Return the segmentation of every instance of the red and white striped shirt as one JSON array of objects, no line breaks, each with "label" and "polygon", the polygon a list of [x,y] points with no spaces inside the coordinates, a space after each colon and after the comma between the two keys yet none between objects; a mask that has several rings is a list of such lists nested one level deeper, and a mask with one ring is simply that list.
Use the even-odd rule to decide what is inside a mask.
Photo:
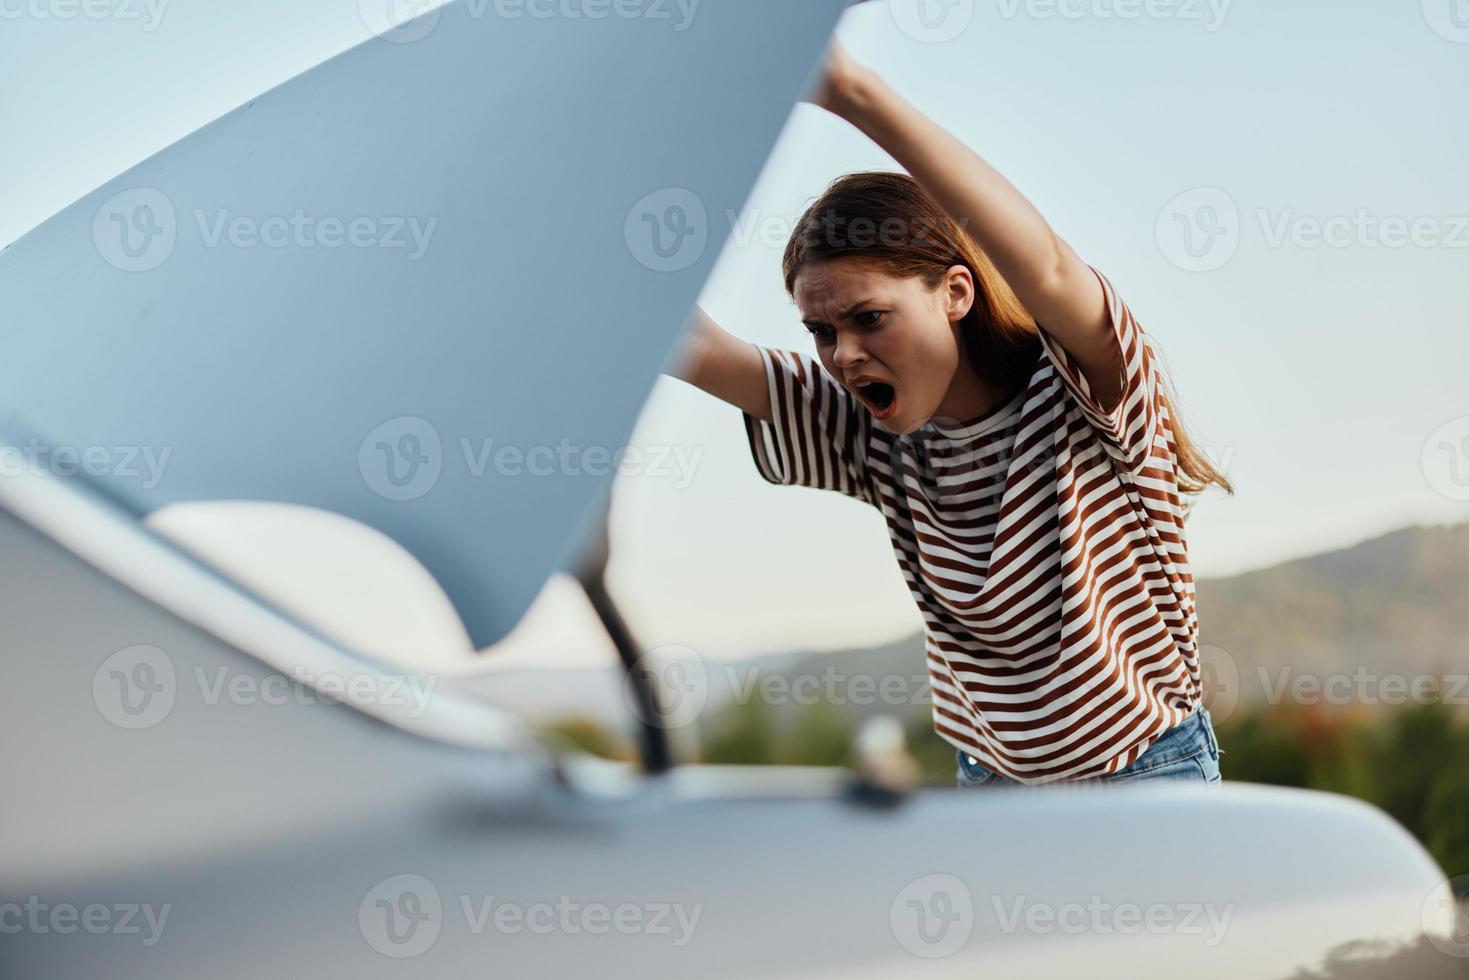
[{"label": "red and white striped shirt", "polygon": [[809,355],[762,347],[775,423],[744,416],[756,468],[768,482],[837,491],[872,504],[883,513],[896,557],[924,620],[934,726],[940,736],[996,772],[1029,784],[1113,774],[1136,760],[1162,733],[1191,714],[1201,697],[1194,584],[1188,561],[1176,471],[1176,450],[1160,390],[1158,358],[1148,338],[1106,278],[1096,269],[1124,361],[1124,391],[1114,412],[1104,413],[1071,356],[1041,328],[1042,353],[1024,390],[983,417],[963,425],[935,418],[907,436],[895,436],[874,423],[865,407]]}]

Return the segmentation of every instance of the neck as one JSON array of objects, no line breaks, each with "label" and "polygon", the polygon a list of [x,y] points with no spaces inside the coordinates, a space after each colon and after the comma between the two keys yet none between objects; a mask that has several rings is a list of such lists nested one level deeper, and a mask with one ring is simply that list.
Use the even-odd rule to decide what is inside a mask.
[{"label": "neck", "polygon": [[935,412],[936,416],[966,424],[977,420],[992,411],[1006,399],[1010,393],[995,386],[976,375],[966,361],[961,358],[960,364],[943,399]]}]

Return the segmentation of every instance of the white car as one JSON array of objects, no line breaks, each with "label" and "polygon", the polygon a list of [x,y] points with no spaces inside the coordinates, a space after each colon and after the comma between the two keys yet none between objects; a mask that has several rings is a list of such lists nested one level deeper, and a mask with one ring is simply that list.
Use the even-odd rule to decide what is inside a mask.
[{"label": "white car", "polygon": [[[263,95],[97,189],[0,254],[0,431],[9,465],[0,480],[0,607],[4,621],[0,822],[0,977],[514,976],[741,977],[1288,977],[1345,954],[1359,977],[1464,976],[1448,883],[1423,848],[1378,809],[1336,795],[1238,784],[980,793],[906,786],[900,746],[869,729],[855,770],[679,765],[656,719],[655,694],[600,579],[597,546],[607,479],[502,479],[471,473],[446,445],[488,423],[526,443],[620,444],[681,333],[719,248],[707,216],[738,210],[792,105],[810,81],[844,0],[707,0],[677,33],[637,19],[499,18],[464,0],[427,12]],[[578,571],[620,648],[644,719],[641,768],[581,756],[484,704],[451,676],[422,666],[494,645],[557,569]],[[324,583],[311,555],[351,556],[359,575]],[[317,592],[366,597],[374,614],[343,618]]]}]

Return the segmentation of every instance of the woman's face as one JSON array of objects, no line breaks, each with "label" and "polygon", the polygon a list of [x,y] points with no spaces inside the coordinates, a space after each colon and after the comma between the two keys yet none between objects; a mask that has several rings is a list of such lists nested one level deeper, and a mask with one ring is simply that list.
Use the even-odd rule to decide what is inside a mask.
[{"label": "woman's face", "polygon": [[936,414],[962,418],[952,407],[972,403],[976,378],[963,357],[958,324],[973,303],[973,278],[965,266],[953,265],[936,288],[930,290],[919,277],[897,278],[869,259],[844,257],[807,265],[798,272],[793,284],[793,295],[824,368],[855,395],[884,429],[899,436],[916,430]]}]

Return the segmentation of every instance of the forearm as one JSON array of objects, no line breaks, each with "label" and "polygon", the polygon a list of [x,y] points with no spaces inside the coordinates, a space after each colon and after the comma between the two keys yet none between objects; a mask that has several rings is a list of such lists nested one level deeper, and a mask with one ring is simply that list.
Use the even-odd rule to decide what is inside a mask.
[{"label": "forearm", "polygon": [[680,355],[676,373],[677,377],[768,423],[773,418],[764,366],[760,353],[753,345],[726,332],[701,309],[696,307],[693,322]]},{"label": "forearm", "polygon": [[977,153],[904,100],[874,73],[861,69],[839,87],[836,111],[891,155],[982,248],[1021,301],[1034,312],[1054,292],[1072,254],[1029,200]]}]

